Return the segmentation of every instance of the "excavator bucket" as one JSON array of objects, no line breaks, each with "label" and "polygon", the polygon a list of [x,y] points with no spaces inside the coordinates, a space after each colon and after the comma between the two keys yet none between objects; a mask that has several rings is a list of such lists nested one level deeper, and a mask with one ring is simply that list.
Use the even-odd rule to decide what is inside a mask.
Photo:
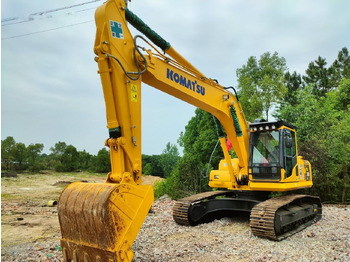
[{"label": "excavator bucket", "polygon": [[127,183],[116,184],[112,183],[90,183],[76,182],[69,185],[61,194],[58,204],[58,213],[62,236],[61,243],[64,261],[84,262],[93,261],[105,262],[127,261],[131,261],[133,257],[133,253],[131,247],[153,202],[153,189],[151,185],[139,185]]}]

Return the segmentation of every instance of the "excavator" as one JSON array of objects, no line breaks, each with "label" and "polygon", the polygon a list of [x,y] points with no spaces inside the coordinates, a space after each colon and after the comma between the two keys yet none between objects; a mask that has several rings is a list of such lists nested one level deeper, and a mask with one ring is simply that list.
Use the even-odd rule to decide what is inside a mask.
[{"label": "excavator", "polygon": [[[209,177],[209,185],[213,190],[184,198],[177,201],[173,209],[173,218],[177,224],[191,226],[240,212],[250,212],[250,225],[252,233],[256,236],[279,241],[318,221],[322,216],[322,207],[320,199],[315,196],[295,194],[279,194],[283,196],[271,197],[270,192],[286,192],[313,187],[311,163],[298,154],[295,127],[282,121],[268,122],[258,119],[251,123],[247,122],[235,90],[220,85],[217,81],[207,77],[203,74],[176,51],[171,45],[128,9],[126,0],[108,0],[95,11],[96,31],[94,50],[104,96],[109,137],[105,142],[110,151],[111,172],[108,173],[105,183],[94,183],[74,182],[64,189],[58,201],[58,213],[61,230],[61,244],[64,261],[109,261],[132,261],[133,257],[132,245],[152,205],[154,198],[152,185],[142,185],[141,142],[141,82],[213,114],[224,157],[220,162],[218,170],[211,170]],[[229,139],[237,157],[231,158],[225,142]],[[133,37],[129,30],[129,24],[143,34]]]}]

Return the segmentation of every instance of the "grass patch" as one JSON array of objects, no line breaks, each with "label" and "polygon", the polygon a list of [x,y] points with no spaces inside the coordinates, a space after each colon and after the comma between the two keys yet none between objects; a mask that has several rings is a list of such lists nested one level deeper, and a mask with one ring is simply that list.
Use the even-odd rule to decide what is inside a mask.
[{"label": "grass patch", "polygon": [[4,195],[2,192],[1,197],[3,199],[12,199],[16,197],[16,195],[12,194],[8,194],[4,193]]},{"label": "grass patch", "polygon": [[[1,197],[4,201],[8,200],[11,201],[15,200],[21,202],[30,201],[34,201],[44,205],[47,201],[52,199],[57,200],[63,190],[67,187],[70,182],[85,181],[92,183],[99,182],[104,182],[106,174],[100,174],[84,172],[64,172],[46,171],[39,173],[34,173],[25,172],[17,174],[17,178],[9,177],[2,177],[1,190]],[[62,183],[58,182],[62,181]]]}]

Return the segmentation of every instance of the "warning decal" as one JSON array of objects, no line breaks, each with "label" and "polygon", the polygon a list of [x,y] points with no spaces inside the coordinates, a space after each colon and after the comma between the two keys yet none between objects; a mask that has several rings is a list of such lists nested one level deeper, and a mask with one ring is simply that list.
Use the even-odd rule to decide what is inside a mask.
[{"label": "warning decal", "polygon": [[138,98],[137,91],[137,85],[133,84],[131,84],[131,102],[137,102]]}]

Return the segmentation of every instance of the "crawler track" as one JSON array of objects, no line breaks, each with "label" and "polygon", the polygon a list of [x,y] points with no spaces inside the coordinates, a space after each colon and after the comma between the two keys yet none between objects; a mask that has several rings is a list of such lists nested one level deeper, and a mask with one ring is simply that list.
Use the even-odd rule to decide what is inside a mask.
[{"label": "crawler track", "polygon": [[270,199],[258,204],[252,209],[250,217],[250,226],[253,234],[257,236],[277,241],[282,240],[302,230],[322,218],[322,207],[321,205],[320,198],[306,195],[290,195]]},{"label": "crawler track", "polygon": [[273,198],[267,200],[257,191],[255,197],[244,195],[237,195],[237,192],[231,191],[213,191],[194,195],[181,199],[175,203],[173,210],[173,217],[176,223],[187,226],[193,226],[203,222],[203,218],[208,215],[214,215],[215,218],[220,218],[229,212],[243,211],[250,212],[250,226],[253,234],[257,236],[277,241],[284,239],[300,231],[315,222],[321,219],[322,215],[322,206],[319,198],[306,195],[292,195]]},{"label": "crawler track", "polygon": [[177,223],[181,225],[192,226],[196,224],[195,222],[191,220],[189,213],[189,210],[192,205],[200,201],[203,201],[215,198],[219,196],[224,196],[228,194],[232,194],[232,191],[212,191],[210,192],[206,192],[194,195],[178,200],[175,204],[173,208],[173,217],[176,223]]}]

